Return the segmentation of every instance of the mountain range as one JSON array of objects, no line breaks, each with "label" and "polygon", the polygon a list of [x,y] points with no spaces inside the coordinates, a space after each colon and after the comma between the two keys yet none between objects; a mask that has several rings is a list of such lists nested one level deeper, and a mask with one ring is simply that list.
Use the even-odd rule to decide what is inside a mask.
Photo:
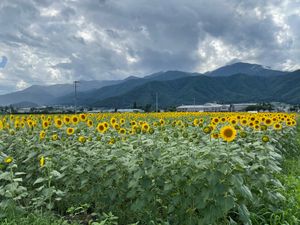
[{"label": "mountain range", "polygon": [[[255,102],[264,102],[277,101],[289,103],[300,103],[300,70],[292,72],[274,70],[257,64],[244,63],[240,62],[225,66],[203,74],[178,71],[172,71],[160,72],[149,75],[142,78],[131,76],[123,80],[108,80],[80,81],[78,87],[77,104],[83,106],[117,108],[131,108],[135,102],[138,105],[154,104],[157,92],[160,107],[166,107],[184,104],[193,104],[195,98],[196,104],[201,104],[214,101],[222,103]],[[0,105],[26,105],[25,102],[29,105],[74,105],[74,88],[73,84],[57,84],[48,86],[34,85],[21,91],[14,92],[0,96]]]}]

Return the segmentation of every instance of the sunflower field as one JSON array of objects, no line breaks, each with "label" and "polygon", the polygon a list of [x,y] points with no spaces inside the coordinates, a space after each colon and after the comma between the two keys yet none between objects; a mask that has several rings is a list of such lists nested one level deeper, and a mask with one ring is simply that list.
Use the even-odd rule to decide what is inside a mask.
[{"label": "sunflower field", "polygon": [[300,186],[299,177],[294,179],[284,175],[286,159],[300,156],[297,128],[297,115],[284,113],[98,113],[97,114],[33,115],[0,115],[0,221],[5,219],[10,214],[25,214],[29,212],[47,212],[64,219],[64,224],[75,223],[99,225],[110,224],[172,224],[176,225],[237,224],[300,224]]}]

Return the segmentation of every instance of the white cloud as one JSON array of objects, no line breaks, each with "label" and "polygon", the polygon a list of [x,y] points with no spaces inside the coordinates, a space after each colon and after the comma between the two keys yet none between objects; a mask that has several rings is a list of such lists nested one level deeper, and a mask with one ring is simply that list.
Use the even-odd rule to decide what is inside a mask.
[{"label": "white cloud", "polygon": [[21,80],[17,82],[16,86],[17,90],[21,90],[26,88],[30,85],[28,83],[23,80]]},{"label": "white cloud", "polygon": [[44,17],[53,17],[57,16],[60,12],[59,10],[52,8],[41,8],[40,11],[40,15]]},{"label": "white cloud", "polygon": [[240,61],[253,62],[256,53],[256,49],[245,49],[245,51],[241,51],[234,45],[230,44],[226,44],[225,42],[220,39],[215,38],[208,35],[203,41],[201,40],[198,47],[197,52],[199,59],[199,64],[196,70],[203,73],[209,71],[216,69],[219,67],[223,66],[232,60],[239,59]]}]

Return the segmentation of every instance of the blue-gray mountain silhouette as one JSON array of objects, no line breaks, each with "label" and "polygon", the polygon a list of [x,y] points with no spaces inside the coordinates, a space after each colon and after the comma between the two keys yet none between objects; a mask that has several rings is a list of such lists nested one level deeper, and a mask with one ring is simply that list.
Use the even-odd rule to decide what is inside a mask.
[{"label": "blue-gray mountain silhouette", "polygon": [[[165,107],[184,104],[193,104],[194,97],[197,104],[214,101],[227,103],[250,102],[273,101],[280,101],[290,103],[300,103],[300,70],[293,72],[289,72],[273,70],[256,64],[242,63],[235,63],[204,74],[173,71],[160,72],[146,76],[142,78],[131,76],[123,80],[103,81],[83,81],[79,84],[77,104],[84,106],[111,107],[117,108],[124,107],[131,107],[134,102],[140,105],[151,104],[155,104],[155,93],[159,93],[159,102],[160,106]],[[0,95],[0,104],[3,105],[15,104],[19,102],[30,102],[42,105],[74,105],[74,89],[72,84],[60,84],[58,85],[44,86],[34,85],[22,91],[12,93],[4,95]]]}]

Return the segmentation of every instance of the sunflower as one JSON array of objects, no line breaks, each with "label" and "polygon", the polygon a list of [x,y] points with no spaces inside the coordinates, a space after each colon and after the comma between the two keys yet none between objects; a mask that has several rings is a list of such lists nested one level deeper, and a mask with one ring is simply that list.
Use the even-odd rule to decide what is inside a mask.
[{"label": "sunflower", "polygon": [[238,121],[237,120],[236,118],[231,118],[229,122],[233,125],[236,125]]},{"label": "sunflower", "polygon": [[120,129],[120,125],[118,123],[114,123],[113,127],[114,125],[114,129],[119,130]]},{"label": "sunflower", "polygon": [[124,124],[125,123],[125,119],[123,118],[120,119],[120,124]]},{"label": "sunflower", "polygon": [[254,128],[257,132],[258,131],[261,129],[260,125],[256,124],[255,123]]},{"label": "sunflower", "polygon": [[19,121],[15,121],[14,126],[16,129],[20,128],[20,122]]},{"label": "sunflower", "polygon": [[5,158],[4,161],[5,163],[10,164],[13,160],[14,159],[10,156],[9,156]]},{"label": "sunflower", "polygon": [[179,121],[176,121],[176,125],[178,126],[182,126],[183,122],[181,120],[177,120]]},{"label": "sunflower", "polygon": [[244,118],[244,120],[243,118],[240,122],[242,126],[246,126],[248,124],[248,120]]},{"label": "sunflower", "polygon": [[220,131],[220,135],[223,139],[225,141],[229,142],[233,141],[236,137],[237,132],[235,128],[231,126],[226,126],[222,127]]},{"label": "sunflower", "polygon": [[71,119],[72,123],[76,125],[77,123],[78,125],[79,120],[78,116],[74,115],[71,117]]},{"label": "sunflower", "polygon": [[261,125],[260,127],[262,131],[265,131],[269,128],[265,125]]},{"label": "sunflower", "polygon": [[91,120],[87,120],[87,125],[88,127],[92,127],[93,125],[93,121]]},{"label": "sunflower", "polygon": [[0,130],[2,130],[4,126],[3,127],[3,123],[0,119]]},{"label": "sunflower", "polygon": [[41,131],[40,132],[39,136],[41,140],[45,138],[46,134],[47,133],[43,130]]},{"label": "sunflower", "polygon": [[40,167],[44,167],[45,163],[45,159],[43,155],[40,159],[39,163],[40,165]]},{"label": "sunflower", "polygon": [[55,122],[55,126],[58,128],[61,128],[63,124],[63,121],[61,119],[57,118],[56,120],[55,118],[54,124]]},{"label": "sunflower", "polygon": [[208,134],[213,130],[208,126],[207,126],[203,128],[203,132],[207,134]]},{"label": "sunflower", "polygon": [[211,138],[216,139],[220,138],[219,137],[219,134],[217,133],[212,133],[211,136]]},{"label": "sunflower", "polygon": [[86,138],[83,136],[79,136],[78,141],[82,143],[85,143],[86,142]]},{"label": "sunflower", "polygon": [[148,123],[144,123],[142,126],[142,131],[147,132],[150,128],[149,124]]},{"label": "sunflower", "polygon": [[226,117],[222,117],[221,120],[222,124],[223,123],[227,121]]},{"label": "sunflower", "polygon": [[110,122],[113,126],[115,124],[117,120],[115,119],[117,118],[112,117],[110,120]]},{"label": "sunflower", "polygon": [[266,143],[270,141],[269,137],[265,135],[262,137],[262,141]]},{"label": "sunflower", "polygon": [[138,125],[134,125],[133,127],[132,125],[132,130],[135,134],[136,129],[139,128]]},{"label": "sunflower", "polygon": [[255,125],[259,125],[260,123],[260,121],[259,120],[255,120],[254,123]]},{"label": "sunflower", "polygon": [[115,138],[111,138],[109,142],[110,145],[111,143],[111,145],[115,143],[116,142]]},{"label": "sunflower", "polygon": [[280,123],[276,123],[273,125],[273,129],[276,130],[281,130],[282,129],[282,125]]},{"label": "sunflower", "polygon": [[193,121],[193,125],[196,126],[199,124],[199,119],[195,118]]},{"label": "sunflower", "polygon": [[104,124],[103,123],[99,123],[97,126],[97,128],[98,132],[103,133],[106,131],[106,128]]},{"label": "sunflower", "polygon": [[66,129],[67,134],[69,135],[73,135],[75,131],[75,129],[71,127],[70,127]]},{"label": "sunflower", "polygon": [[218,124],[220,120],[218,117],[214,117],[213,119],[212,117],[212,122],[216,124]]},{"label": "sunflower", "polygon": [[150,134],[153,134],[155,132],[153,128],[150,128],[149,131]]},{"label": "sunflower", "polygon": [[64,116],[64,118],[63,119],[65,124],[69,124],[70,122],[70,117],[68,116]]},{"label": "sunflower", "polygon": [[255,124],[253,122],[249,122],[248,126],[249,124],[249,127],[252,127],[253,128]]},{"label": "sunflower", "polygon": [[58,135],[57,134],[53,134],[52,136],[52,140],[55,141],[58,139]]},{"label": "sunflower", "polygon": [[120,128],[122,129],[119,129],[119,133],[123,135],[126,134],[126,130],[124,128]]},{"label": "sunflower", "polygon": [[79,115],[80,120],[82,121],[86,121],[86,115],[82,113],[82,114]]},{"label": "sunflower", "polygon": [[247,133],[243,131],[241,133],[240,131],[240,135],[242,138],[246,138],[247,137]]},{"label": "sunflower", "polygon": [[[32,128],[34,125],[34,123],[31,119],[27,121],[27,124],[29,128]],[[1,120],[0,122],[0,131],[1,129]]]},{"label": "sunflower", "polygon": [[292,122],[290,121],[286,121],[286,125],[288,126],[292,126]]},{"label": "sunflower", "polygon": [[161,126],[165,125],[165,120],[161,119],[159,121],[160,125],[163,125]]},{"label": "sunflower", "polygon": [[274,123],[273,122],[270,118],[266,118],[264,121],[264,124],[268,126],[270,126]]}]

